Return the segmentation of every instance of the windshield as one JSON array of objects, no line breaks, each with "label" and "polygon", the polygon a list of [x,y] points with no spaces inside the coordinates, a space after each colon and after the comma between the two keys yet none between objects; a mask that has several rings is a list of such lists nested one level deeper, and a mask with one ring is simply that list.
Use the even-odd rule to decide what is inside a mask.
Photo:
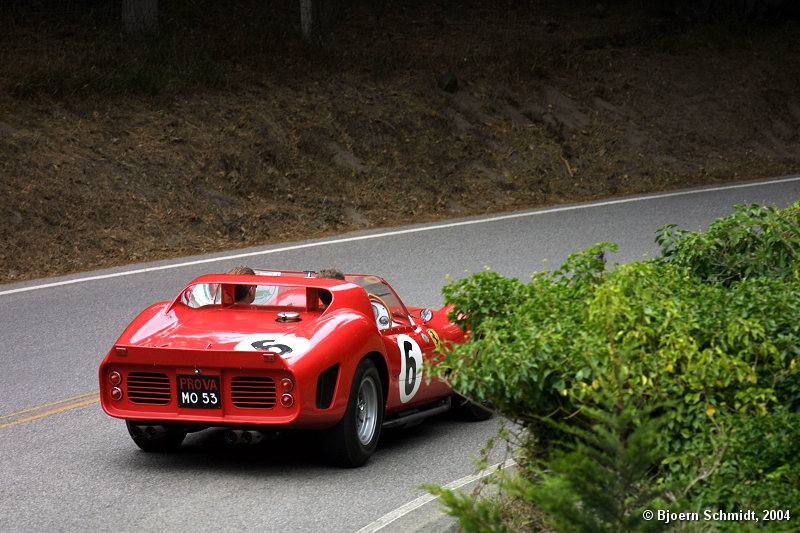
[{"label": "windshield", "polygon": [[395,326],[399,324],[396,322],[408,324],[410,321],[409,313],[399,298],[390,286],[378,276],[370,275],[346,275],[345,279],[362,287],[371,296],[376,296],[382,300],[387,306]]},{"label": "windshield", "polygon": [[[307,307],[307,292],[305,288],[296,286],[270,285],[268,279],[264,279],[265,284],[249,285],[236,285],[237,292],[246,293],[254,287],[254,298],[245,300],[249,305],[258,306]],[[378,276],[371,275],[347,274],[344,279],[363,288],[369,297],[377,297],[386,307],[391,317],[392,325],[413,323],[406,308],[396,294],[387,283]],[[225,297],[220,283],[199,283],[186,288],[179,301],[192,308],[200,308],[206,306],[221,305]],[[255,270],[255,274],[261,276],[285,276],[308,277],[308,272],[284,272],[260,270]],[[240,296],[235,296],[238,304]],[[329,292],[321,288],[321,292]],[[312,303],[312,307],[316,308],[316,304]]]},{"label": "windshield", "polygon": [[[255,297],[248,305],[262,306],[306,307],[306,290],[302,287],[295,287],[264,285],[256,285]],[[197,284],[186,290],[180,301],[192,308],[198,308],[210,305],[218,305],[222,303],[222,292],[219,284]]]},{"label": "windshield", "polygon": [[[209,305],[217,305],[221,303],[222,294],[219,284],[204,284],[195,285],[189,288],[183,295],[181,301],[190,307],[197,308]],[[255,298],[251,303],[254,305],[278,305],[279,295],[291,291],[298,292],[297,287],[289,287],[266,285],[256,285]],[[254,274],[265,276],[281,276],[282,272],[274,272],[261,270],[257,270]],[[302,302],[296,304],[292,303],[287,305],[294,305],[305,306],[305,292],[301,290],[302,294]]]}]

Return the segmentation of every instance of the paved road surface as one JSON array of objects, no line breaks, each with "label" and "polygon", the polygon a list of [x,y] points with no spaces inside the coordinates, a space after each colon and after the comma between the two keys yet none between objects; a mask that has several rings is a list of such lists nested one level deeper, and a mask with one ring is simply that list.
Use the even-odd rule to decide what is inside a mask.
[{"label": "paved road surface", "polygon": [[[169,455],[144,454],[132,444],[121,421],[104,416],[97,401],[97,365],[128,322],[149,303],[172,298],[191,278],[206,272],[221,272],[234,265],[300,270],[336,266],[345,271],[382,274],[410,305],[441,306],[440,290],[449,275],[455,279],[488,266],[505,275],[527,278],[533,271],[555,268],[571,253],[604,240],[621,244],[615,261],[631,261],[656,252],[654,230],[673,221],[688,229],[702,228],[715,218],[730,213],[733,204],[756,202],[784,207],[800,197],[800,177],[540,209],[503,215],[348,234],[334,238],[242,250],[238,252],[172,260],[0,286],[0,531],[224,531],[368,531],[384,525],[382,531],[409,530],[427,519],[423,510],[402,511],[427,493],[417,487],[426,482],[449,484],[473,473],[472,460],[497,429],[497,419],[469,425],[441,417],[411,429],[387,434],[367,467],[353,470],[334,469],[317,460],[307,438],[293,437],[248,448],[224,446],[214,431],[190,435],[180,453]],[[491,458],[499,462],[508,459],[500,449]]]}]

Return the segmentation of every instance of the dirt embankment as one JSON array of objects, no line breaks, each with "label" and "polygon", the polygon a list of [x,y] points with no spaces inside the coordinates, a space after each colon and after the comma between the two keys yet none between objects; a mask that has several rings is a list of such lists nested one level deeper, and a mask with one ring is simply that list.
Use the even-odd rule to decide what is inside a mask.
[{"label": "dirt embankment", "polygon": [[[0,40],[0,187],[6,214],[0,218],[0,281],[6,282],[139,261],[318,236],[351,230],[698,185],[798,173],[800,160],[800,27],[792,21],[756,26],[679,20],[635,9],[641,2],[604,7],[592,2],[568,12],[556,5],[485,7],[479,1],[449,8],[422,2],[379,8],[355,1],[339,11],[322,45],[275,49],[271,59],[219,45],[214,13],[193,22],[213,37],[190,45],[201,48],[217,82],[195,87],[165,81],[161,89],[144,94],[69,85],[73,72],[111,76],[115,70],[96,59],[92,38],[79,31],[45,32],[18,22]],[[60,82],[68,88],[51,91],[24,72],[51,72],[66,64]],[[162,30],[180,47],[180,25],[162,17]],[[258,31],[242,21],[241,34]]]}]

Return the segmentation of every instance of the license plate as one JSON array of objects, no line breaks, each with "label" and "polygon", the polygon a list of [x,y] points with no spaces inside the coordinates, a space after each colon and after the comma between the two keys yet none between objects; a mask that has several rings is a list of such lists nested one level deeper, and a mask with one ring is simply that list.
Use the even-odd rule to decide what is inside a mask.
[{"label": "license plate", "polygon": [[187,375],[177,374],[178,406],[182,408],[190,408],[217,409],[221,408],[220,377],[216,375]]}]

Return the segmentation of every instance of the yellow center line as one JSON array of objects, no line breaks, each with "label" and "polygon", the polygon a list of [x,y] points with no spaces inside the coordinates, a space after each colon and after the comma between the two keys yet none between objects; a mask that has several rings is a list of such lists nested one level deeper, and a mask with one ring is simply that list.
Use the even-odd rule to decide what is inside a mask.
[{"label": "yellow center line", "polygon": [[55,405],[61,404],[72,401],[82,398],[94,395],[99,394],[99,390],[97,390],[92,392],[86,393],[69,398],[30,408],[7,415],[0,416],[0,420],[13,417],[29,412],[37,410]]},{"label": "yellow center line", "polygon": [[0,425],[0,429],[6,428],[62,412],[68,410],[97,402],[101,399],[98,397],[76,402],[76,400],[99,394],[99,390],[94,392],[82,394],[74,397],[30,408],[0,417],[0,420],[8,419],[39,410],[58,405],[63,406],[17,420],[14,420]]}]

